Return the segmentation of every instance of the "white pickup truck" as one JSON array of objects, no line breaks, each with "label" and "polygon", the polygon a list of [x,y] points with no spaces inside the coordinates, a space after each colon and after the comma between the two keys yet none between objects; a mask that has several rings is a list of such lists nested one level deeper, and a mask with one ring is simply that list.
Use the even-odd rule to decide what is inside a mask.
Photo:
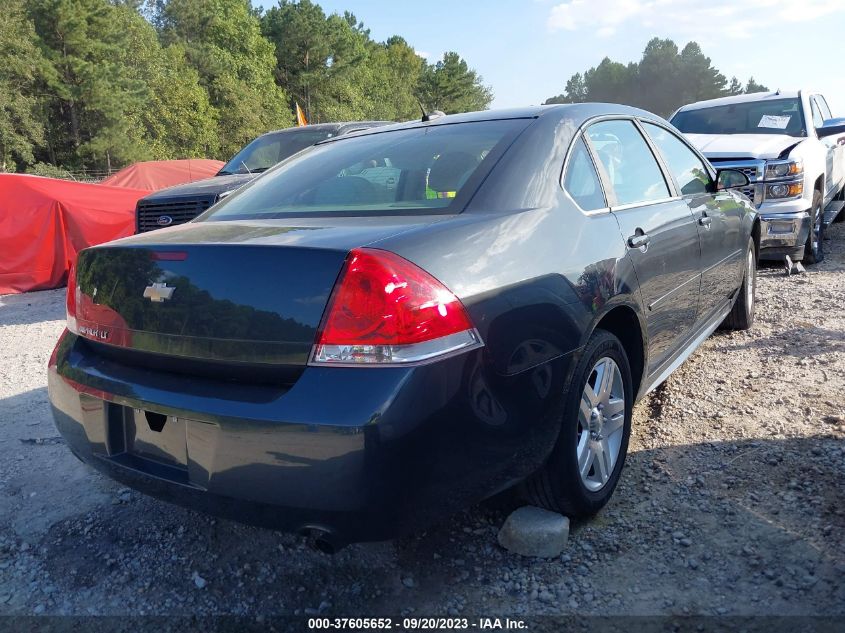
[{"label": "white pickup truck", "polygon": [[811,264],[822,261],[824,228],[831,222],[844,217],[845,197],[845,119],[834,119],[822,94],[805,91],[778,91],[741,95],[699,102],[681,107],[671,118],[672,123],[694,143],[717,169],[731,168],[742,171],[749,179],[749,185],[741,190],[754,202],[761,219],[760,257],[764,259],[780,259],[785,257]]}]

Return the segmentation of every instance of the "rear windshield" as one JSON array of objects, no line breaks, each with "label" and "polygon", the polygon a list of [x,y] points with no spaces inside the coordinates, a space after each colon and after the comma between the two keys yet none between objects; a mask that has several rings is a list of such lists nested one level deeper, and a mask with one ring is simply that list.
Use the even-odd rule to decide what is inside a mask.
[{"label": "rear windshield", "polygon": [[302,129],[288,130],[273,134],[264,135],[254,140],[237,153],[221,170],[217,175],[259,173],[267,170],[279,162],[306,148],[320,141],[333,137],[337,131],[333,128],[316,130],[304,128]]},{"label": "rear windshield", "polygon": [[525,119],[511,119],[432,126],[382,132],[356,137],[347,137],[317,146],[286,162],[214,207],[202,220],[251,219],[293,216],[313,213],[351,215],[457,212],[465,197],[460,195],[465,189],[470,194],[495,158],[530,121]]},{"label": "rear windshield", "polygon": [[690,110],[678,112],[671,121],[683,133],[707,134],[778,134],[799,137],[806,136],[803,114],[799,98],[766,100]]}]

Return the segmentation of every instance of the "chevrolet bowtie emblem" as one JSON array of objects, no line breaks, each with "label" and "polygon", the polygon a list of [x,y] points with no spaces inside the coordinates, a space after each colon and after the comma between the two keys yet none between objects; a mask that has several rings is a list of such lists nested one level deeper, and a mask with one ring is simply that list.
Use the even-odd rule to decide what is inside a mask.
[{"label": "chevrolet bowtie emblem", "polygon": [[143,295],[144,298],[148,298],[153,302],[163,302],[170,299],[175,291],[175,287],[169,287],[164,283],[153,283],[152,285],[145,288]]}]

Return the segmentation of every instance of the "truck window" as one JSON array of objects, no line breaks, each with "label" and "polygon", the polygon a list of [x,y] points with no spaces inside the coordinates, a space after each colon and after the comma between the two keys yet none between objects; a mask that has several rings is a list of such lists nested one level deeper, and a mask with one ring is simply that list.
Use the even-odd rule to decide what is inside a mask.
[{"label": "truck window", "polygon": [[814,127],[818,128],[822,126],[824,122],[824,118],[818,105],[816,97],[811,97],[810,103],[813,122]]},{"label": "truck window", "polygon": [[590,125],[587,134],[611,182],[619,205],[649,202],[668,198],[670,194],[665,180],[653,154],[632,121],[626,120],[609,120]]},{"label": "truck window", "polygon": [[828,120],[833,118],[831,111],[827,103],[825,98],[821,95],[815,95],[824,120]]},{"label": "truck window", "polygon": [[807,134],[804,125],[804,116],[800,98],[772,99],[766,98],[758,101],[743,102],[720,106],[707,107],[679,111],[672,119],[672,124],[685,134],[709,134],[713,135],[732,134],[779,134],[804,138]]}]

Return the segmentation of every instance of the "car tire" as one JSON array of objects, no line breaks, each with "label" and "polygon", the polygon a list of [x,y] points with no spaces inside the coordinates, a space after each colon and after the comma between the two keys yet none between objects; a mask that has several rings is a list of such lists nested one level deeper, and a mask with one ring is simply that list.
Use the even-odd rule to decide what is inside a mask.
[{"label": "car tire", "polygon": [[824,232],[824,217],[822,205],[822,193],[816,189],[813,196],[813,203],[810,215],[811,222],[807,240],[804,251],[803,263],[810,265],[820,263],[824,258],[823,246]]},{"label": "car tire", "polygon": [[750,240],[745,259],[743,279],[733,306],[722,325],[723,329],[740,330],[746,330],[751,328],[754,322],[756,299],[756,280],[757,274],[756,253],[753,240]]},{"label": "car tire", "polygon": [[[631,421],[634,396],[629,362],[623,346],[617,337],[598,328],[589,340],[578,361],[565,394],[560,432],[555,447],[541,470],[523,484],[523,493],[530,503],[572,518],[593,516],[608,502],[619,480],[626,456],[631,429]],[[604,375],[612,382],[602,383]]]}]

